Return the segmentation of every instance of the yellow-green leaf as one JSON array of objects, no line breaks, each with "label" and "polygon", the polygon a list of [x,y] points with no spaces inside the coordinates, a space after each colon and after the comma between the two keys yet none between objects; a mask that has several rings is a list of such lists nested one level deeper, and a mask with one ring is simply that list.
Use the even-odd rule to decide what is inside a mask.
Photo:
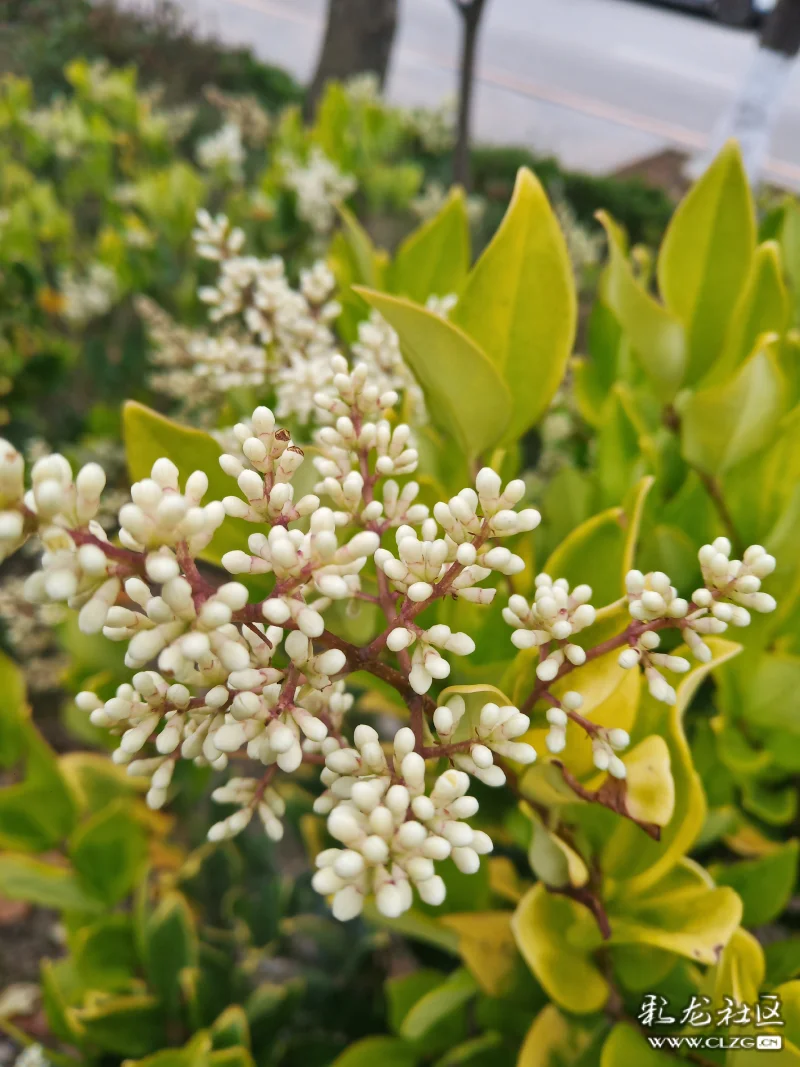
[{"label": "yellow-green leaf", "polygon": [[511,911],[495,911],[491,912],[473,912],[442,916],[441,923],[458,934],[458,951],[467,968],[486,994],[495,997],[504,996],[512,982],[515,969],[519,961],[519,955],[511,926]]},{"label": "yellow-green leaf", "polygon": [[756,938],[746,930],[740,928],[736,930],[725,945],[716,966],[707,976],[706,991],[716,1006],[721,1007],[725,1004],[725,997],[729,997],[741,1004],[753,1005],[757,1002],[759,991],[764,980],[765,970],[765,962],[763,950]]},{"label": "yellow-green leaf", "polygon": [[414,1067],[418,1062],[417,1054],[408,1043],[398,1038],[384,1037],[369,1037],[360,1040],[351,1046],[334,1061],[331,1067],[374,1067],[379,1064],[383,1067]]},{"label": "yellow-green leaf", "polygon": [[[149,477],[153,463],[161,457],[167,457],[178,467],[181,486],[193,471],[200,469],[208,475],[209,488],[203,502],[221,500],[228,495],[239,495],[235,480],[224,474],[219,465],[219,458],[223,450],[210,434],[175,422],[135,401],[128,401],[123,408],[123,431],[129,475],[133,481]],[[243,520],[227,517],[201,556],[213,562],[219,562],[224,553],[245,544],[254,527]]]},{"label": "yellow-green leaf", "polygon": [[107,997],[103,994],[95,994],[94,999],[88,1000],[85,1006],[79,1009],[68,1009],[68,1015],[73,1016],[82,1029],[88,1042],[110,1052],[131,1056],[142,1056],[157,1049],[164,1041],[162,1008],[156,997],[148,995],[135,995]]},{"label": "yellow-green leaf", "polygon": [[513,413],[505,434],[512,441],[537,422],[546,410],[563,377],[575,337],[577,306],[573,275],[563,235],[542,186],[532,172],[521,167],[505,219],[468,277],[453,317],[487,354],[513,391]]},{"label": "yellow-green leaf", "polygon": [[720,948],[726,944],[741,921],[742,906],[738,895],[728,887],[713,889],[705,872],[690,861],[684,860],[657,883],[636,894],[623,886],[623,894],[608,901],[612,943],[617,944],[645,944],[684,956],[698,963],[713,964],[718,961]]},{"label": "yellow-green leaf", "polygon": [[415,1041],[424,1037],[430,1030],[453,1012],[460,1008],[477,994],[478,987],[472,975],[466,969],[458,969],[451,974],[439,985],[421,997],[413,1006],[404,1018],[400,1027],[400,1036],[410,1041]]},{"label": "yellow-green leaf", "polygon": [[684,376],[686,364],[686,338],[681,322],[645,290],[635,277],[625,252],[621,230],[605,212],[598,212],[598,218],[607,232],[610,259],[605,284],[605,298],[648,376],[667,400],[673,397]]},{"label": "yellow-green leaf", "polygon": [[670,755],[666,740],[656,735],[651,735],[624,756],[624,761],[627,772],[626,783],[626,809],[633,819],[641,823],[653,823],[662,827],[668,824],[674,812],[675,804],[675,787],[670,768]]},{"label": "yellow-green leaf", "polygon": [[684,199],[673,216],[661,246],[657,268],[659,288],[666,306],[686,328],[688,362],[686,380],[691,385],[703,376],[720,352],[732,311],[747,278],[755,247],[755,213],[749,183],[743,168],[740,151],[735,142],[729,141],[715,161]]},{"label": "yellow-green leaf", "polygon": [[[423,304],[433,295],[442,297],[459,291],[469,269],[470,253],[470,234],[464,194],[460,188],[454,188],[437,214],[413,231],[401,244],[389,271],[388,284],[390,291]],[[364,284],[375,285],[366,279]]]},{"label": "yellow-green leaf", "polygon": [[565,1017],[554,1004],[548,1004],[537,1015],[526,1036],[517,1061],[517,1067],[571,1067],[582,1062],[581,1058],[601,1036],[605,1025],[602,1020],[588,1025],[583,1020]]},{"label": "yellow-green leaf", "polygon": [[551,832],[532,812],[533,833],[528,855],[531,868],[538,878],[550,887],[559,888],[569,885],[582,887],[589,881],[589,873],[587,865],[578,852],[554,832]]},{"label": "yellow-green leaf", "polygon": [[550,894],[540,882],[527,893],[514,913],[512,928],[521,952],[539,982],[558,1007],[575,1014],[588,1014],[602,1009],[608,997],[609,985],[591,956],[602,940],[595,919],[586,908],[568,898]]},{"label": "yellow-green leaf", "polygon": [[788,294],[784,280],[779,247],[773,240],[760,245],[756,250],[746,283],[733,310],[720,357],[712,366],[705,383],[723,382],[751,354],[760,336],[767,333],[783,334],[788,325],[790,311]]},{"label": "yellow-green leaf", "polygon": [[28,856],[11,853],[0,854],[0,894],[10,899],[26,901],[40,906],[65,911],[97,913],[103,909],[101,901],[87,893],[81,885],[74,871],[68,868],[46,863]]},{"label": "yellow-green leaf", "polygon": [[726,382],[704,388],[687,395],[680,405],[682,454],[691,465],[710,475],[720,475],[766,446],[775,438],[780,420],[787,408],[787,388],[777,357],[777,337],[767,334],[753,353]]},{"label": "yellow-green leaf", "polygon": [[676,1061],[671,1057],[652,1048],[642,1035],[629,1023],[618,1023],[612,1030],[603,1046],[600,1061],[600,1067],[673,1067]]},{"label": "yellow-green leaf", "polygon": [[408,300],[357,287],[356,291],[388,321],[398,334],[403,355],[425,393],[431,418],[441,429],[452,435],[458,447],[469,457],[478,456],[495,446],[507,430],[512,408],[511,395],[501,376],[481,349],[464,331],[430,311]]}]

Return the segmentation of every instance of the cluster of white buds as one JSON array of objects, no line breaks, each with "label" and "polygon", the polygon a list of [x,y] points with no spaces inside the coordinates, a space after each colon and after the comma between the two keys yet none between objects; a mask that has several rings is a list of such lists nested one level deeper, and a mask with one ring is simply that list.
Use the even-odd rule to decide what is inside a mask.
[{"label": "cluster of white buds", "polygon": [[660,634],[652,630],[646,630],[639,635],[635,642],[621,652],[618,661],[621,667],[628,669],[642,665],[650,693],[655,699],[673,705],[676,700],[676,694],[674,689],[663,676],[660,669],[665,669],[678,674],[687,672],[691,665],[684,657],[653,651],[660,646]]},{"label": "cluster of white buds", "polygon": [[[592,742],[593,761],[596,768],[609,773],[615,778],[624,779],[627,773],[625,765],[616,753],[628,747],[630,740],[628,732],[621,728],[608,729],[588,724],[584,719],[581,724],[590,734]],[[555,707],[548,708],[547,717],[549,728],[546,743],[549,751],[555,755],[561,753],[566,746],[566,729],[571,714],[578,718],[577,714],[583,703],[583,697],[576,691],[567,691]]]},{"label": "cluster of white buds", "polygon": [[435,624],[426,630],[409,621],[406,625],[397,626],[390,631],[387,638],[387,647],[395,653],[414,646],[409,677],[411,685],[415,692],[422,694],[428,691],[434,679],[443,679],[449,676],[451,666],[440,654],[439,649],[445,650],[457,655],[470,655],[475,649],[475,642],[465,633],[452,631],[450,627],[444,624]]},{"label": "cluster of white buds", "polygon": [[446,887],[434,864],[449,857],[463,873],[474,873],[480,866],[480,855],[492,850],[491,838],[464,822],[478,811],[477,800],[467,795],[470,780],[464,772],[448,769],[435,782],[428,796],[425,792],[425,759],[414,751],[415,739],[410,728],[402,728],[394,738],[391,768],[375,730],[362,724],[354,733],[355,749],[334,748],[328,753],[322,777],[329,789],[315,805],[318,810],[329,810],[328,830],[345,847],[326,849],[315,859],[318,869],[312,883],[319,893],[332,896],[333,915],[345,921],[361,913],[366,896],[374,893],[377,909],[388,917],[397,917],[411,907],[413,900],[412,885],[423,901],[434,906],[443,903]]},{"label": "cluster of white buds", "polygon": [[[79,624],[83,632],[97,632],[103,625],[107,612],[119,593],[121,582],[103,547],[109,542],[106,533],[96,519],[105,482],[105,473],[97,463],[85,464],[74,477],[70,463],[58,453],[45,456],[35,463],[31,471],[32,487],[23,494],[24,464],[21,456],[6,442],[0,442],[0,559],[19,548],[33,532],[37,532],[43,548],[42,569],[31,574],[25,582],[25,598],[37,605],[64,601],[71,607],[80,609]],[[85,535],[83,544],[78,531]]]},{"label": "cluster of white buds", "polygon": [[[749,546],[742,560],[730,560],[731,544],[727,538],[719,536],[712,544],[704,545],[698,554],[705,585],[693,593],[691,602],[680,597],[666,574],[659,572],[645,574],[635,569],[626,574],[626,587],[630,613],[635,621],[647,625],[663,623],[677,627],[693,655],[701,662],[709,662],[713,653],[703,639],[706,635],[723,633],[729,625],[748,626],[751,620],[750,611],[772,612],[776,605],[775,598],[761,590],[761,581],[775,570],[776,561],[761,545]],[[651,694],[657,699],[672,704],[676,699],[675,691],[660,672],[659,667],[677,673],[688,672],[691,663],[683,657],[654,651],[660,646],[660,635],[649,628],[632,635],[629,646],[619,656],[619,664],[626,669],[642,664]]]},{"label": "cluster of white buds", "polygon": [[705,588],[694,591],[693,600],[698,607],[708,608],[711,615],[720,621],[736,626],[747,626],[750,621],[749,609],[761,613],[769,613],[775,609],[776,601],[771,595],[761,591],[761,581],[774,571],[777,562],[762,546],[756,545],[747,548],[741,561],[730,559],[731,545],[727,538],[719,537],[712,544],[701,547],[698,555],[705,584]]},{"label": "cluster of white buds", "polygon": [[625,577],[625,583],[630,614],[635,620],[649,622],[662,618],[677,619],[685,618],[689,608],[688,602],[678,596],[677,589],[671,585],[669,577],[662,572],[656,571],[646,575],[637,570],[630,570]]},{"label": "cluster of white buds", "polygon": [[232,496],[223,499],[224,510],[229,515],[256,523],[294,520],[310,514],[319,507],[319,497],[312,495],[303,496],[295,505],[292,480],[303,461],[305,453],[292,442],[289,431],[277,427],[274,414],[268,407],[255,408],[250,424],[242,423],[235,425],[233,432],[242,449],[242,457],[227,453],[220,456],[220,465],[226,474],[235,478],[246,500]]},{"label": "cluster of white buds", "polygon": [[[530,729],[530,718],[511,705],[501,706],[490,702],[483,706],[477,721],[463,741],[471,744],[463,751],[453,751],[450,757],[456,766],[489,786],[502,786],[506,780],[506,775],[500,766],[494,763],[494,754],[524,765],[534,763],[537,755],[533,746],[518,740]],[[456,695],[435,710],[433,720],[437,734],[443,745],[450,745],[459,735],[459,728],[466,710],[465,698]]]},{"label": "cluster of white buds", "polygon": [[535,577],[535,597],[532,604],[519,594],[513,595],[503,613],[505,622],[515,627],[511,639],[516,648],[524,649],[536,646],[544,650],[536,669],[537,677],[543,681],[553,681],[566,660],[574,666],[581,666],[586,660],[585,649],[569,640],[571,636],[592,625],[596,617],[596,611],[588,602],[592,595],[591,587],[584,584],[576,586],[570,593],[568,580],[561,578],[554,580],[544,572]]},{"label": "cluster of white buds", "polygon": [[224,819],[212,825],[208,832],[208,839],[213,842],[232,838],[247,827],[256,811],[268,837],[274,841],[280,841],[284,833],[282,818],[285,813],[285,801],[273,786],[264,786],[255,778],[232,778],[212,793],[212,798],[216,803],[236,806],[238,810]]},{"label": "cluster of white buds", "polygon": [[[185,542],[191,555],[196,555],[208,545],[226,516],[221,502],[215,500],[201,507],[201,501],[208,489],[208,475],[202,471],[195,471],[187,479],[183,494],[179,489],[179,470],[170,460],[161,457],[153,465],[150,477],[133,484],[131,488],[131,501],[119,509],[120,540],[125,547],[138,552],[176,546]],[[178,563],[168,554],[159,554],[158,559],[165,561],[154,580],[164,581],[168,572],[171,578],[178,574]]]},{"label": "cluster of white buds", "polygon": [[560,700],[560,705],[549,708],[547,712],[547,720],[550,727],[545,742],[548,749],[554,756],[560,753],[566,748],[566,729],[568,721],[568,711],[576,712],[583,706],[583,697],[576,691],[567,691]]}]

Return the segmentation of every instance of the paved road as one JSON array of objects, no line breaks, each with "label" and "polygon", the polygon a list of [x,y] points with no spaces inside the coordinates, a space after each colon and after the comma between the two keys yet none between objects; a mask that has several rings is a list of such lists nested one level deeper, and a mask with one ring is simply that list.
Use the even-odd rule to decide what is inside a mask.
[{"label": "paved road", "polygon": [[[478,139],[529,145],[541,153],[554,153],[569,167],[602,174],[671,145],[691,151],[702,148],[718,114],[733,94],[755,45],[754,34],[723,27],[709,20],[633,0],[489,0],[481,42],[475,124]],[[287,67],[301,79],[307,78],[314,64],[324,17],[325,0],[180,0],[203,27],[229,40],[251,44],[261,57]],[[458,20],[448,0],[401,0],[401,27],[388,86],[391,98],[405,104],[433,104],[452,93],[458,45]],[[800,188],[800,60],[773,141],[769,177],[788,187]]]}]

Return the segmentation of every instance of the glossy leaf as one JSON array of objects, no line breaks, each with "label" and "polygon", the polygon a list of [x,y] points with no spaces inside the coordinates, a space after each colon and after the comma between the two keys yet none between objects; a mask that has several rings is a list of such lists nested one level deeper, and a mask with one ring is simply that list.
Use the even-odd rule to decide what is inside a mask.
[{"label": "glossy leaf", "polygon": [[519,962],[519,955],[511,926],[511,912],[507,911],[473,912],[443,916],[441,923],[458,934],[458,951],[465,965],[482,990],[489,996],[499,997],[508,992],[513,980],[515,970]]},{"label": "glossy leaf", "polygon": [[608,239],[610,260],[606,280],[606,299],[645,371],[655,386],[669,399],[675,394],[684,377],[686,368],[686,336],[680,321],[647,292],[635,277],[625,252],[621,230],[605,212],[598,212],[598,219],[605,228]]},{"label": "glossy leaf", "polygon": [[501,226],[469,275],[452,317],[489,357],[512,391],[513,411],[504,436],[511,441],[541,419],[564,375],[574,339],[577,317],[575,288],[565,240],[541,184],[532,172],[523,167],[518,173],[512,198]]},{"label": "glossy leaf", "polygon": [[768,445],[775,437],[780,419],[786,411],[787,399],[785,380],[777,360],[774,340],[768,337],[726,382],[701,389],[689,395],[680,406],[682,452],[687,462],[707,474],[720,475]]},{"label": "glossy leaf", "polygon": [[788,327],[790,310],[788,294],[784,280],[779,248],[775,242],[769,241],[759,246],[756,250],[747,280],[731,316],[720,358],[713,365],[706,379],[707,383],[724,381],[752,352],[760,336],[770,333],[782,334]]},{"label": "glossy leaf", "polygon": [[675,807],[675,786],[670,767],[670,755],[666,740],[656,735],[651,735],[623,756],[627,773],[626,808],[631,817],[641,823],[652,823],[658,826],[666,826],[672,818]]},{"label": "glossy leaf", "polygon": [[704,871],[685,859],[657,883],[649,885],[641,894],[635,894],[624,886],[621,895],[609,902],[612,943],[618,944],[643,944],[678,954],[699,963],[712,964],[717,962],[720,945],[726,944],[739,924],[742,914],[741,901],[734,891],[726,887],[714,889]]},{"label": "glossy leaf", "polygon": [[600,944],[600,935],[594,918],[586,908],[565,897],[551,895],[540,882],[525,895],[514,914],[512,926],[520,951],[537,979],[554,1002],[561,1008],[575,1014],[586,1014],[601,1010],[605,1004],[609,993],[608,983],[592,958],[593,951]]},{"label": "glossy leaf", "polygon": [[662,243],[657,266],[659,289],[667,308],[685,326],[687,339],[687,383],[692,384],[703,376],[720,352],[731,312],[745,283],[755,249],[755,213],[750,189],[737,144],[731,140],[722,150],[713,164],[689,192],[674,214]]},{"label": "glossy leaf", "polygon": [[782,913],[795,888],[797,877],[798,845],[796,841],[792,841],[759,859],[715,867],[713,873],[718,884],[729,886],[736,890],[743,902],[744,908],[743,922],[747,927],[759,926],[774,920]]},{"label": "glossy leaf", "polygon": [[415,1041],[424,1038],[429,1031],[446,1017],[460,1008],[476,995],[478,988],[474,978],[467,970],[461,969],[455,971],[440,985],[426,994],[417,1001],[405,1017],[400,1027],[400,1037]]},{"label": "glossy leaf", "polygon": [[457,445],[468,457],[477,457],[497,444],[506,431],[511,414],[512,403],[509,389],[486,355],[464,331],[437,315],[409,301],[359,287],[356,291],[389,322],[398,334],[403,355],[425,393],[431,418],[444,431],[452,435]]},{"label": "glossy leaf", "polygon": [[603,1046],[599,1067],[671,1067],[675,1062],[673,1058],[652,1048],[643,1036],[629,1023],[619,1023],[614,1026]]},{"label": "glossy leaf", "polygon": [[554,1004],[548,1004],[536,1016],[527,1034],[519,1055],[516,1067],[578,1067],[589,1066],[588,1053],[595,1049],[606,1027],[603,1020],[585,1020],[578,1018],[566,1018]]},{"label": "glossy leaf", "polygon": [[419,1061],[417,1056],[409,1044],[398,1038],[384,1037],[367,1037],[353,1044],[334,1061],[331,1067],[373,1067],[378,1063],[383,1067],[415,1067]]},{"label": "glossy leaf", "polygon": [[[469,269],[470,261],[470,234],[464,192],[455,187],[435,216],[422,224],[401,243],[389,272],[388,285],[390,291],[424,305],[429,297],[433,295],[441,297],[459,292]],[[374,282],[364,279],[364,284],[375,286]]]}]

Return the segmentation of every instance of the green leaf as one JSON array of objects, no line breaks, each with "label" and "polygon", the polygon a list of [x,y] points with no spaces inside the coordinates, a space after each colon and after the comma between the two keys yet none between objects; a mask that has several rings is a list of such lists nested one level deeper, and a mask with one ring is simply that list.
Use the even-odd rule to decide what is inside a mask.
[{"label": "green leaf", "polygon": [[139,967],[139,961],[130,917],[126,915],[109,915],[90,925],[80,927],[71,939],[70,947],[76,971],[84,987],[92,989],[103,989],[109,992],[123,992],[129,989]]},{"label": "green leaf", "polygon": [[199,943],[194,920],[185,898],[177,892],[171,892],[164,897],[147,921],[145,932],[145,967],[150,985],[168,1004],[175,1005],[180,1001],[180,974],[184,969],[197,967],[199,952]]},{"label": "green leaf", "polygon": [[133,995],[107,998],[101,995],[96,1002],[79,1009],[71,1009],[69,1013],[77,1020],[84,1034],[85,1040],[108,1052],[128,1056],[143,1056],[155,1050],[164,1040],[162,1011],[158,1001],[155,997],[147,995]]},{"label": "green leaf", "polygon": [[21,670],[9,657],[0,652],[0,768],[11,768],[22,759],[26,747],[24,725],[28,717],[25,682]]},{"label": "green leaf", "polygon": [[724,381],[752,352],[760,336],[766,333],[783,334],[788,327],[789,313],[789,298],[784,280],[778,245],[772,241],[768,241],[758,247],[753,258],[749,275],[730,319],[721,356],[713,365],[706,379],[706,384]]},{"label": "green leaf", "polygon": [[465,332],[439,316],[407,300],[357,287],[356,291],[388,321],[398,334],[403,355],[425,393],[431,418],[441,429],[453,436],[458,447],[470,458],[477,457],[497,444],[507,430],[512,404],[510,391],[486,355]]},{"label": "green leaf", "polygon": [[621,596],[622,586],[621,579],[626,540],[626,517],[622,508],[614,507],[593,516],[574,529],[552,553],[544,564],[543,571],[555,578],[566,577],[571,587],[586,581],[593,589],[593,603],[604,605],[616,600]]},{"label": "green leaf", "polygon": [[471,974],[466,969],[457,969],[443,983],[419,999],[404,1018],[400,1028],[400,1036],[412,1042],[421,1039],[435,1026],[461,1007],[477,994],[478,986]]},{"label": "green leaf", "polygon": [[103,905],[97,898],[89,895],[84,889],[73,870],[43,862],[26,855],[5,853],[0,856],[0,895],[13,900],[22,900],[41,906],[68,912],[96,913],[102,910]]},{"label": "green leaf", "polygon": [[436,1061],[435,1067],[459,1067],[463,1065],[474,1067],[498,1067],[506,1062],[510,1067],[511,1061],[509,1054],[502,1056],[503,1039],[499,1033],[491,1032],[469,1040],[452,1048],[440,1059]]},{"label": "green leaf", "polygon": [[208,1067],[255,1067],[255,1062],[250,1052],[247,1048],[239,1047],[230,1048],[211,1052],[202,1067],[207,1063]]},{"label": "green leaf", "polygon": [[578,1015],[592,1013],[602,1009],[608,999],[609,985],[591,956],[601,940],[595,919],[585,907],[566,897],[551,895],[540,882],[527,892],[514,913],[512,926],[520,951],[537,979],[551,998],[560,1008]]},{"label": "green leaf", "polygon": [[400,1039],[385,1037],[367,1037],[352,1045],[334,1061],[331,1067],[374,1067],[378,1064],[382,1067],[416,1067],[419,1061],[417,1055],[409,1045]]},{"label": "green leaf", "polygon": [[[433,295],[442,297],[459,291],[469,270],[470,258],[470,234],[464,192],[454,187],[439,212],[415,230],[401,243],[389,272],[388,285],[391,292],[423,304]],[[365,279],[365,284],[374,284]]]},{"label": "green leaf", "polygon": [[758,926],[772,921],[782,913],[794,890],[797,878],[798,842],[792,841],[759,859],[724,866],[720,865],[714,867],[711,872],[718,884],[733,887],[741,898],[744,906],[743,924],[749,927]]},{"label": "green leaf", "polygon": [[710,475],[722,474],[766,446],[775,438],[780,420],[786,411],[787,395],[785,380],[778,362],[775,336],[767,335],[756,350],[726,382],[687,394],[680,404],[682,455],[691,465]]},{"label": "green leaf", "polygon": [[731,312],[745,283],[755,249],[755,213],[750,188],[736,143],[731,141],[722,150],[715,161],[684,199],[672,217],[660,250],[657,267],[658,283],[666,307],[685,326],[688,346],[687,384],[695,383],[704,375],[721,351]]},{"label": "green leaf", "polygon": [[518,172],[514,192],[502,224],[470,273],[452,317],[491,359],[512,391],[513,411],[504,437],[513,441],[540,420],[563,378],[576,332],[577,306],[573,274],[564,238],[541,184],[531,171],[523,167]]},{"label": "green leaf", "polygon": [[583,1057],[597,1045],[607,1027],[603,1020],[587,1020],[565,1017],[554,1004],[548,1004],[534,1019],[520,1052],[516,1067],[580,1067],[588,1063]]},{"label": "green leaf", "polygon": [[80,879],[90,893],[112,906],[122,900],[140,880],[146,863],[148,846],[146,831],[141,821],[133,814],[129,800],[121,799],[112,803],[80,825],[72,835],[68,844],[69,855]]},{"label": "green leaf", "polygon": [[532,811],[532,821],[533,833],[528,855],[530,866],[535,875],[549,887],[582,886],[589,881],[589,871],[581,855],[553,831],[547,828]]},{"label": "green leaf", "polygon": [[766,983],[771,987],[797,977],[800,973],[800,936],[795,935],[775,942],[770,943],[764,946],[764,951],[766,967]]},{"label": "green leaf", "polygon": [[675,1060],[671,1057],[653,1049],[645,1039],[632,1025],[625,1023],[618,1023],[612,1030],[603,1046],[599,1067],[674,1067]]},{"label": "green leaf", "polygon": [[[208,475],[209,488],[204,501],[222,500],[226,495],[238,495],[237,482],[224,474],[219,465],[222,448],[209,434],[173,421],[134,401],[127,401],[123,409],[123,434],[129,473],[132,481],[149,477],[154,462],[161,457],[167,457],[179,468],[181,485],[196,470],[200,469]],[[243,520],[228,517],[217,531],[209,545],[201,554],[202,558],[218,563],[225,552],[243,546],[255,527]]]},{"label": "green leaf", "polygon": [[734,891],[726,887],[715,889],[704,871],[689,860],[684,860],[658,882],[639,894],[629,892],[626,886],[608,904],[612,944],[643,944],[678,954],[699,963],[712,964],[717,962],[720,945],[726,945],[743,916],[741,901]]},{"label": "green leaf", "polygon": [[342,232],[351,256],[353,271],[353,281],[374,288],[380,288],[383,284],[383,257],[375,247],[369,235],[353,213],[341,204],[337,209],[343,224]]},{"label": "green leaf", "polygon": [[681,322],[648,293],[636,279],[624,249],[622,233],[616,223],[604,212],[599,212],[597,217],[607,232],[610,259],[605,282],[605,298],[647,374],[667,401],[674,395],[684,377],[686,366],[686,338]]},{"label": "green leaf", "polygon": [[388,1003],[389,1025],[393,1033],[399,1034],[403,1020],[416,1002],[441,984],[446,976],[442,972],[430,969],[418,969],[406,975],[388,979],[385,984],[385,989]]},{"label": "green leaf", "polygon": [[235,1004],[225,1009],[214,1022],[211,1028],[214,1049],[225,1049],[237,1046],[250,1047],[250,1034],[249,1025],[246,1013],[241,1005]]}]

